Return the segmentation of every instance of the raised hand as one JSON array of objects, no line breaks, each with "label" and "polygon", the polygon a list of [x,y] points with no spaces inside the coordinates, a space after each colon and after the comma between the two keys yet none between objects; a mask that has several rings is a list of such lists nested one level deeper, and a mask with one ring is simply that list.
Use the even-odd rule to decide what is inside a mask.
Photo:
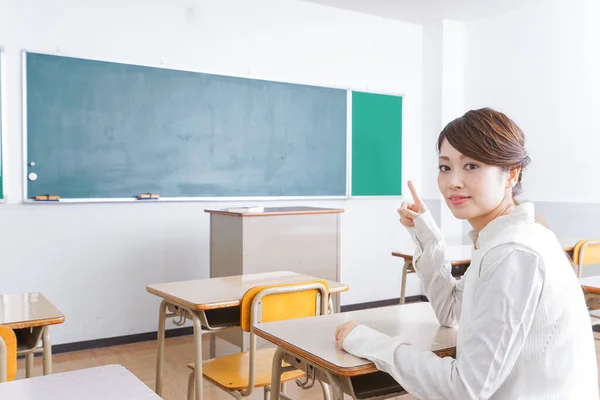
[{"label": "raised hand", "polygon": [[408,181],[408,186],[413,198],[413,203],[407,202],[403,202],[398,210],[398,213],[400,217],[400,221],[404,226],[413,228],[414,224],[413,220],[419,215],[427,210],[425,205],[418,194],[412,182],[413,181]]}]

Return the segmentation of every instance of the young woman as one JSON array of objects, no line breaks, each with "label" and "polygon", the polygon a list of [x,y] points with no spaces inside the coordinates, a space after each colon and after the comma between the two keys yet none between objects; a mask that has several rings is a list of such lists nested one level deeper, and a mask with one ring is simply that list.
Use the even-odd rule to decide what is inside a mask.
[{"label": "young woman", "polygon": [[400,221],[409,231],[417,247],[413,262],[440,324],[451,327],[459,324],[456,359],[440,358],[429,352],[419,351],[399,337],[393,338],[353,321],[339,326],[336,332],[337,345],[350,353],[373,361],[378,369],[388,372],[410,393],[419,399],[579,399],[599,399],[595,345],[582,291],[570,262],[553,233],[535,221],[532,203],[519,204],[514,198],[521,190],[522,171],[530,161],[524,146],[524,135],[517,125],[502,113],[487,108],[471,111],[451,122],[440,133],[438,141],[439,161],[438,187],[455,218],[468,220],[473,229],[470,233],[474,246],[471,264],[463,278],[457,281],[451,276],[451,268],[445,257],[445,244],[439,229],[413,186],[409,181],[414,203],[403,203],[399,210]]}]

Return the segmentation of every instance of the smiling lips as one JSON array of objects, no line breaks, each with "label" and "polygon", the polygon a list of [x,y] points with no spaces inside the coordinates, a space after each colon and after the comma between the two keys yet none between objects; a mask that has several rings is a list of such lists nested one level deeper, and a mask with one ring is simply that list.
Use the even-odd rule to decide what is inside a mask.
[{"label": "smiling lips", "polygon": [[468,200],[471,198],[466,196],[453,195],[449,197],[450,203],[454,206],[458,206],[463,204]]}]

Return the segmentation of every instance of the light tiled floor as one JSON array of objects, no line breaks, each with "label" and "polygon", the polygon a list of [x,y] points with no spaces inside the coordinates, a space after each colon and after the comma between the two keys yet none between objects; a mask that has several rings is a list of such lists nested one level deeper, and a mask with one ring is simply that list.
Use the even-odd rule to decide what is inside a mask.
[{"label": "light tiled floor", "polygon": [[[154,390],[156,357],[156,341],[152,341],[126,345],[54,355],[53,360],[53,372],[60,372],[109,364],[121,364],[127,368],[150,387]],[[163,396],[164,400],[186,400],[188,374],[187,363],[193,362],[193,341],[191,336],[185,336],[166,340],[165,353]],[[315,400],[322,399],[322,393],[318,384],[309,390],[303,391],[293,383],[289,383],[287,391],[290,396],[295,399]],[[209,382],[205,381],[205,400],[229,400],[233,398],[229,395],[218,389]],[[42,361],[40,357],[35,358],[35,375],[41,375]],[[596,333],[596,355],[600,365],[600,334]],[[19,370],[17,379],[24,378],[24,360],[19,360]],[[257,390],[249,399],[254,400],[263,399],[263,390]],[[408,395],[397,398],[404,400],[410,400],[415,398]],[[208,354],[208,341],[205,341],[204,355]]]}]

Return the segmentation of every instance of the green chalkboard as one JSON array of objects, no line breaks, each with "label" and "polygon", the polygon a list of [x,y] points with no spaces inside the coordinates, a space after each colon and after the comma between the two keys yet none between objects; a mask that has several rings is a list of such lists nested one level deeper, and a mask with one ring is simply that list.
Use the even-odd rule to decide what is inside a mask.
[{"label": "green chalkboard", "polygon": [[27,173],[37,173],[37,180],[27,180],[27,198],[47,193],[73,199],[100,198],[131,198],[140,193],[159,193],[161,197],[178,198],[291,196],[292,197],[346,196],[347,90],[233,77],[33,53],[26,53]]},{"label": "green chalkboard", "polygon": [[351,192],[352,196],[394,196],[401,195],[402,132],[402,97],[398,96],[358,92],[352,92],[352,179]]}]

